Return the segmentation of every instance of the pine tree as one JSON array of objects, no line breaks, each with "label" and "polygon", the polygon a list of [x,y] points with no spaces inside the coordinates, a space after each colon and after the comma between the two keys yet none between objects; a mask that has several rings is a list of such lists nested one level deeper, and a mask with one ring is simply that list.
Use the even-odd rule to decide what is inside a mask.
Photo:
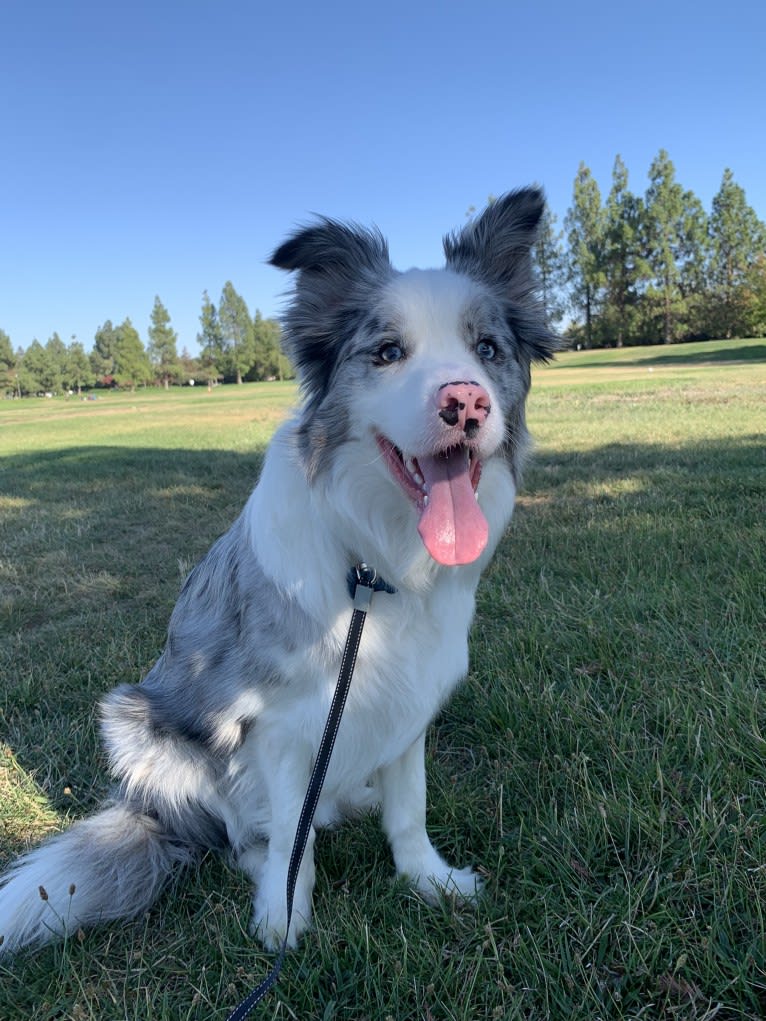
[{"label": "pine tree", "polygon": [[682,211],[676,255],[678,270],[678,285],[681,301],[681,306],[678,324],[683,338],[702,335],[706,332],[705,317],[706,267],[709,261],[708,218],[701,201],[689,190],[682,192]]},{"label": "pine tree", "polygon": [[594,321],[604,281],[603,262],[604,232],[604,217],[598,185],[587,166],[581,162],[574,184],[573,204],[566,216],[565,221],[569,251],[568,278],[572,288],[573,305],[583,314],[585,323],[585,347],[592,347],[594,338]]},{"label": "pine tree", "polygon": [[126,318],[115,330],[114,359],[114,377],[119,386],[128,386],[134,391],[138,385],[144,385],[150,382],[153,376],[153,371],[140,337],[130,319]]},{"label": "pine tree", "polygon": [[83,387],[90,387],[95,381],[95,377],[90,360],[87,355],[82,344],[73,337],[71,342],[66,351],[63,378],[65,386],[76,391],[79,396]]},{"label": "pine tree", "polygon": [[35,337],[18,362],[18,379],[20,392],[24,394],[39,394],[46,391],[45,382],[48,370],[48,359],[44,349],[40,343]]},{"label": "pine tree", "polygon": [[209,388],[216,383],[223,376],[218,364],[223,354],[223,341],[216,306],[210,299],[207,291],[204,290],[202,307],[200,318],[201,329],[197,336],[197,341],[200,347],[200,370],[206,378]]},{"label": "pine tree", "polygon": [[678,320],[682,312],[677,252],[681,239],[681,227],[684,210],[684,190],[675,178],[675,168],[666,151],[662,148],[649,169],[649,186],[646,197],[647,256],[652,271],[655,286],[650,296],[656,297],[661,317],[661,338],[667,345],[676,339]]},{"label": "pine tree", "polygon": [[66,357],[66,346],[55,331],[46,344],[44,349],[47,363],[43,381],[43,390],[55,393],[62,389]]},{"label": "pine tree", "polygon": [[650,271],[641,253],[642,202],[628,190],[628,171],[619,154],[615,160],[612,177],[612,186],[605,206],[604,271],[606,290],[604,314],[606,329],[619,348],[627,341],[635,338],[637,326],[637,309],[640,299],[640,285]]},{"label": "pine tree", "polygon": [[279,324],[276,320],[264,318],[257,308],[253,319],[254,353],[254,363],[246,378],[260,381],[267,380],[292,378],[294,374],[288,359],[284,355],[281,350],[281,329]]},{"label": "pine tree", "polygon": [[0,329],[0,392],[17,394],[18,390],[17,371],[17,359],[13,351],[12,344],[9,336],[4,330]]},{"label": "pine tree", "polygon": [[107,320],[104,325],[99,327],[95,333],[94,346],[90,355],[91,366],[98,381],[110,383],[113,379],[115,374],[115,349],[117,342],[117,332],[113,326],[111,320]]},{"label": "pine tree", "polygon": [[566,262],[562,242],[563,233],[556,230],[557,218],[546,204],[538,232],[538,238],[532,250],[533,261],[537,271],[543,305],[547,321],[552,325],[558,323],[563,317],[565,309],[563,294],[566,277]]},{"label": "pine tree", "polygon": [[61,390],[62,384],[62,376],[61,355],[65,348],[58,335],[54,333],[45,346],[41,345],[35,338],[25,351],[18,367],[19,387],[24,394],[51,394]]},{"label": "pine tree", "polygon": [[752,271],[766,251],[766,228],[746,201],[745,192],[734,180],[732,171],[727,168],[724,172],[720,189],[713,200],[709,228],[711,245],[710,282],[714,312],[714,330],[727,338],[747,332],[749,283],[752,277]]},{"label": "pine tree", "polygon": [[252,368],[255,360],[253,323],[244,299],[237,293],[229,280],[224,286],[218,308],[218,318],[221,336],[221,356],[218,364],[225,376],[235,377],[237,383],[242,384],[244,375]]},{"label": "pine tree", "polygon": [[743,330],[744,335],[761,337],[766,336],[766,251],[757,257],[753,266],[749,269],[744,290],[744,300],[746,312],[745,324]]},{"label": "pine tree", "polygon": [[180,370],[177,348],[177,335],[170,325],[170,315],[158,296],[156,295],[150,320],[151,324],[149,328],[149,342],[147,352],[149,360],[158,378],[167,390],[171,381],[179,378]]}]

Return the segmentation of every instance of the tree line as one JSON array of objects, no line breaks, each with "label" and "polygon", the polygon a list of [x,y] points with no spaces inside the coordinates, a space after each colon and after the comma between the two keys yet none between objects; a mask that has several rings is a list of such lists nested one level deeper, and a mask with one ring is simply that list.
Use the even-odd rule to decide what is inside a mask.
[{"label": "tree line", "polygon": [[7,333],[0,328],[0,394],[23,395],[82,391],[96,386],[131,388],[153,384],[167,387],[193,382],[219,383],[293,378],[293,370],[281,351],[279,322],[262,316],[258,309],[251,317],[246,302],[227,281],[217,307],[204,291],[197,338],[201,353],[194,358],[185,347],[178,354],[178,338],[169,314],[159,297],[155,298],[145,345],[129,317],[116,326],[109,319],[96,330],[92,349],[87,353],[82,343],[73,336],[68,346],[55,332],[43,346],[36,338],[26,349],[20,347],[15,350]]},{"label": "tree line", "polygon": [[556,216],[547,209],[534,253],[548,318],[575,344],[586,346],[615,346],[766,335],[766,226],[749,206],[743,188],[736,183],[730,169],[724,171],[720,188],[708,213],[698,198],[676,180],[675,168],[667,152],[661,149],[648,170],[648,187],[643,195],[634,194],[628,187],[628,171],[619,154],[615,159],[610,190],[605,201],[589,168],[582,162],[575,177],[572,203],[559,230]]},{"label": "tree line", "polygon": [[[574,344],[587,347],[666,343],[684,340],[766,335],[766,227],[746,201],[745,192],[727,168],[708,213],[698,198],[676,180],[675,167],[664,148],[651,163],[644,195],[630,191],[628,170],[619,154],[615,159],[610,190],[605,201],[590,169],[581,162],[574,182],[572,203],[559,230],[557,217],[546,208],[539,239],[533,251],[548,320]],[[185,348],[178,355],[176,333],[160,297],[155,297],[146,346],[129,318],[116,326],[108,319],[96,332],[90,353],[74,336],[67,346],[55,332],[44,345],[34,339],[27,349],[13,349],[10,337],[0,328],[0,391],[16,395],[77,391],[95,386],[135,387],[153,383],[168,386],[192,381],[227,382],[293,378],[293,369],[280,348],[280,323],[251,312],[230,281],[225,284],[217,306],[204,291],[197,338],[201,354],[193,358]]]}]

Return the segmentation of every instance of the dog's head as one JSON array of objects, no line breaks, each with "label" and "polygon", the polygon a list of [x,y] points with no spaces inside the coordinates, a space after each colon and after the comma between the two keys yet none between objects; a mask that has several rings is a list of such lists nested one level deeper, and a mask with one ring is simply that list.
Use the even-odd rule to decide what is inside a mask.
[{"label": "dog's head", "polygon": [[357,443],[418,515],[418,531],[431,556],[439,563],[458,564],[477,560],[487,543],[489,527],[481,507],[480,476],[487,461],[501,457],[516,477],[527,445],[524,411],[532,360],[550,358],[558,343],[547,327],[537,293],[530,252],[545,202],[540,190],[532,188],[506,194],[460,231],[444,238],[446,269],[396,272],[391,265],[386,244],[380,233],[324,219],[292,236],[272,255],[271,264],[297,273],[294,295],[284,318],[284,347],[295,366],[304,396],[299,436],[309,478],[314,481],[332,466],[339,449]]}]

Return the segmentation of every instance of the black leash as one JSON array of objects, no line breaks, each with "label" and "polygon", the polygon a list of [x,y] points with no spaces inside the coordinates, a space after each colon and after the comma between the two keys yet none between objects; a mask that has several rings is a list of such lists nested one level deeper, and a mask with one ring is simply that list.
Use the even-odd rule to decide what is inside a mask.
[{"label": "black leash", "polygon": [[379,578],[375,569],[361,562],[350,570],[347,580],[354,607],[334,695],[300,815],[289,863],[286,888],[287,914],[286,934],[276,961],[269,974],[230,1014],[227,1021],[243,1021],[276,983],[285,958],[296,881],[337,734],[355,665],[365,620],[374,592],[384,591],[392,594],[396,590]]}]

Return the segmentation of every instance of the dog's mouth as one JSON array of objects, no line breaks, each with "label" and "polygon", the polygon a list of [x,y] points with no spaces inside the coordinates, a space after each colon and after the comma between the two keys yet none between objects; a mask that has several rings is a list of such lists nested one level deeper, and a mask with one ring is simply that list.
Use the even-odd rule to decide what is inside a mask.
[{"label": "dog's mouth", "polygon": [[473,449],[462,445],[453,446],[442,452],[414,457],[405,454],[385,436],[377,435],[377,443],[391,475],[420,512],[418,531],[428,552],[438,563],[450,566],[471,563],[479,557],[487,545],[489,529],[487,521],[478,503],[477,490],[483,464]]}]

